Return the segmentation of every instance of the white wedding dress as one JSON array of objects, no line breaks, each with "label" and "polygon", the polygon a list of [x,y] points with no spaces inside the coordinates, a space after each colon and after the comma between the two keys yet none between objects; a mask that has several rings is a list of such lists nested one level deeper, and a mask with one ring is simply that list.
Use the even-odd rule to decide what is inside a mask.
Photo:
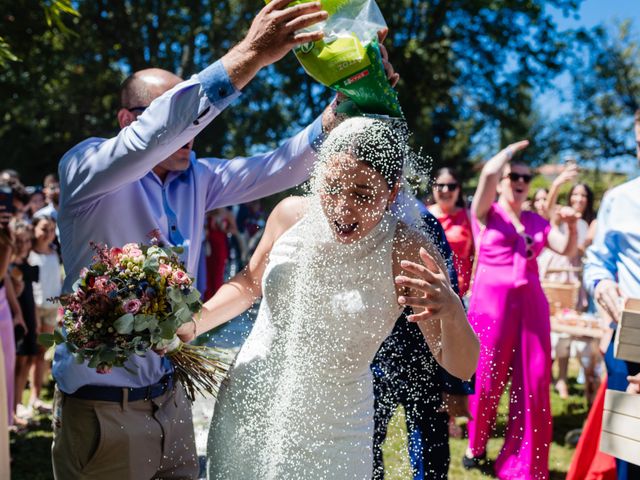
[{"label": "white wedding dress", "polygon": [[401,309],[397,303],[392,268],[392,250],[397,221],[388,213],[369,235],[354,244],[343,244],[337,241],[316,204],[305,217],[280,237],[273,246],[263,280],[263,298],[255,326],[238,355],[227,382],[222,388],[215,409],[209,436],[209,478],[217,480],[352,479],[370,479],[372,474],[373,402],[372,380],[369,366],[380,345],[391,331]]}]

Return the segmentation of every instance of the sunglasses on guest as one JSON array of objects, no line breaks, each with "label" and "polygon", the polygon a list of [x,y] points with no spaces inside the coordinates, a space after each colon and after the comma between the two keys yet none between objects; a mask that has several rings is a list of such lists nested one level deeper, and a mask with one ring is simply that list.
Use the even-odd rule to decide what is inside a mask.
[{"label": "sunglasses on guest", "polygon": [[444,192],[446,191],[451,192],[457,190],[459,186],[458,183],[434,183],[433,186],[436,191],[440,192]]},{"label": "sunglasses on guest", "polygon": [[529,184],[532,180],[534,176],[530,174],[521,174],[513,172],[506,174],[504,178],[508,178],[514,183],[520,181],[518,180],[522,180],[524,183]]}]

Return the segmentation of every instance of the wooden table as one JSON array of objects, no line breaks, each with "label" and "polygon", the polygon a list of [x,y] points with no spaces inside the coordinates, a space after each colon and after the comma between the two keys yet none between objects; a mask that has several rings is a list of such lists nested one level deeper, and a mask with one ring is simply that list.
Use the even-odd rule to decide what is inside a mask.
[{"label": "wooden table", "polygon": [[583,316],[579,314],[571,315],[565,315],[559,314],[551,317],[551,331],[558,333],[565,333],[577,337],[589,337],[597,339],[602,338],[604,332],[600,326],[595,326],[594,324],[593,317],[585,317],[584,320],[580,320]]}]

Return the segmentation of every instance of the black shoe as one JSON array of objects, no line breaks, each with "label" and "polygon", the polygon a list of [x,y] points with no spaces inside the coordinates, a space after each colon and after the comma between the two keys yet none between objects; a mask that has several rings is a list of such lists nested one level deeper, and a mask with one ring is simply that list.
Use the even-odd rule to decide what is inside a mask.
[{"label": "black shoe", "polygon": [[486,460],[486,452],[481,455],[470,458],[465,454],[463,455],[462,460],[462,465],[465,470],[470,470],[476,468],[480,468],[482,463]]}]

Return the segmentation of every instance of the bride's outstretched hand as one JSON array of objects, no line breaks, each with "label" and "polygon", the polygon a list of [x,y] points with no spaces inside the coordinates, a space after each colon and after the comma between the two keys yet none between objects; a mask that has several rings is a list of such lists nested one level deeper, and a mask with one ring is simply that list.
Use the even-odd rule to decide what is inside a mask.
[{"label": "bride's outstretched hand", "polygon": [[395,281],[397,285],[409,289],[410,294],[400,295],[397,300],[401,305],[413,307],[415,313],[407,317],[411,321],[416,322],[433,319],[446,320],[456,315],[458,310],[461,306],[460,299],[451,286],[447,273],[434,257],[421,247],[420,252],[421,264],[403,260],[401,264],[402,269],[413,276],[401,275],[396,277]]}]

